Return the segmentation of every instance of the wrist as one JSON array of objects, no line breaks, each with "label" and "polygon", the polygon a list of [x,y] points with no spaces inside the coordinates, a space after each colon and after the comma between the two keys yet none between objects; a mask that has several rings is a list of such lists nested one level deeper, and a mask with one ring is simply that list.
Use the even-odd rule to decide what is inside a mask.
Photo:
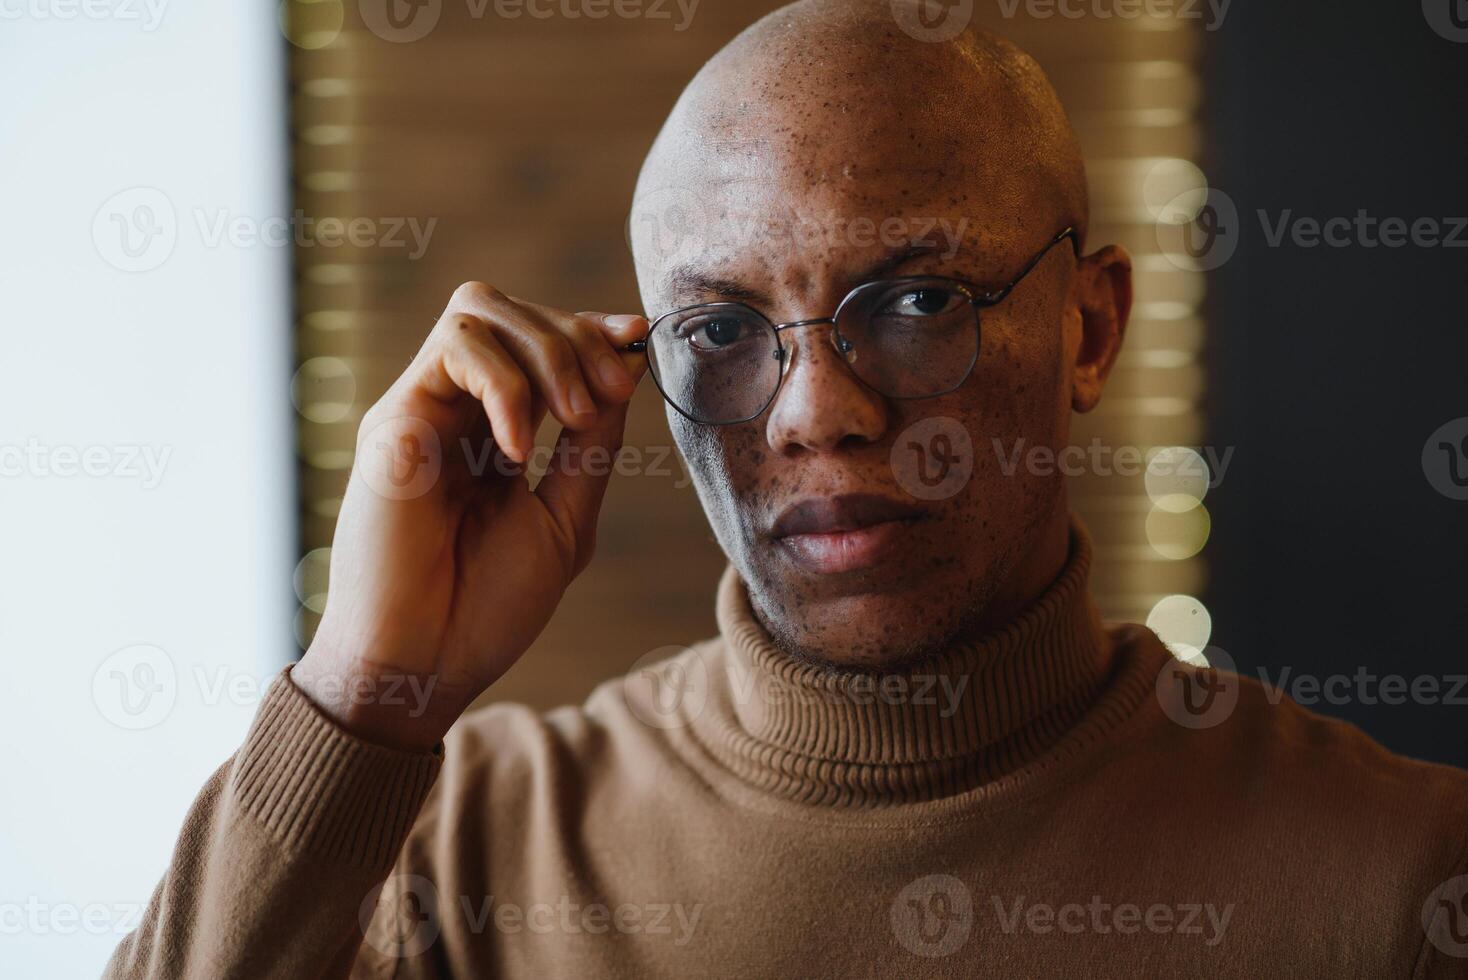
[{"label": "wrist", "polygon": [[463,708],[451,706],[449,692],[441,690],[436,675],[405,673],[359,661],[343,660],[318,653],[314,647],[291,669],[290,680],[327,717],[351,736],[383,746],[410,751],[428,751],[438,745]]}]

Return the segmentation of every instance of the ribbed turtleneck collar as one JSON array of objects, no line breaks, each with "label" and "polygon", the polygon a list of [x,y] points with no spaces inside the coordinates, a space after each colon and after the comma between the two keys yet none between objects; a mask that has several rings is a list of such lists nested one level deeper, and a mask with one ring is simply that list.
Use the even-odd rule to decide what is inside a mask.
[{"label": "ribbed turtleneck collar", "polygon": [[785,797],[813,803],[868,806],[933,799],[961,792],[1024,767],[1057,742],[1084,714],[1103,682],[1111,649],[1086,586],[1092,548],[1083,526],[1073,520],[1068,564],[1044,594],[1010,624],[977,640],[955,646],[904,673],[882,676],[835,672],[793,660],[774,645],[753,614],[743,582],[731,568],[719,584],[717,616],[726,651],[722,678],[716,679],[701,719],[706,748],[745,780]]}]

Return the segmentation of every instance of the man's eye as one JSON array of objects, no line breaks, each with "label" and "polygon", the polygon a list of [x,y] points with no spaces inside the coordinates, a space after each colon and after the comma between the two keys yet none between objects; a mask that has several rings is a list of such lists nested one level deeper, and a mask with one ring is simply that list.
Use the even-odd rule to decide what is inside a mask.
[{"label": "man's eye", "polygon": [[740,340],[747,333],[745,324],[737,318],[702,317],[695,321],[685,324],[680,333],[684,335],[694,347],[707,350],[726,347]]},{"label": "man's eye", "polygon": [[917,289],[911,289],[894,296],[884,304],[879,315],[911,317],[931,317],[951,312],[959,307],[966,299],[959,291],[950,288],[937,286],[925,286]]}]

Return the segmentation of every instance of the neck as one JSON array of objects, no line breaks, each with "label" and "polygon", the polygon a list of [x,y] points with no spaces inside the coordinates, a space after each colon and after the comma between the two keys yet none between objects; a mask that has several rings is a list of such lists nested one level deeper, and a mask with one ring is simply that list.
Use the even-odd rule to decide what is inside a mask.
[{"label": "neck", "polygon": [[1033,528],[1029,542],[1013,566],[1002,573],[1000,583],[969,631],[969,636],[980,636],[997,631],[1017,618],[1049,589],[1065,569],[1071,553],[1072,521],[1066,499],[1062,493],[1055,508]]},{"label": "neck", "polygon": [[974,639],[959,641],[911,669],[879,676],[835,672],[791,659],[771,641],[752,613],[744,585],[731,568],[720,585],[718,617],[728,654],[701,721],[709,748],[739,774],[765,788],[804,800],[868,806],[927,799],[959,792],[1010,773],[1037,758],[1070,729],[1089,707],[1105,676],[1110,651],[1086,587],[1091,544],[1079,523],[1069,527],[1058,568],[1007,621]]}]

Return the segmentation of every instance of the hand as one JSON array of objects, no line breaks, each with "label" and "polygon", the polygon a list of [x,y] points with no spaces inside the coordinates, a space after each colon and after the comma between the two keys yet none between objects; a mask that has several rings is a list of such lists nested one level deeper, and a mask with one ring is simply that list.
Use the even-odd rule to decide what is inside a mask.
[{"label": "hand", "polygon": [[[649,324],[642,316],[575,315],[513,298],[479,282],[461,285],[410,366],[364,417],[333,543],[328,602],[313,642],[291,677],[332,719],[363,738],[405,748],[432,747],[473,700],[513,665],[542,631],[570,583],[592,557],[598,511],[624,428],[626,408],[646,364],[645,355],[621,353],[620,348],[645,336]],[[547,410],[564,425],[549,467],[533,493],[522,471]]]}]

